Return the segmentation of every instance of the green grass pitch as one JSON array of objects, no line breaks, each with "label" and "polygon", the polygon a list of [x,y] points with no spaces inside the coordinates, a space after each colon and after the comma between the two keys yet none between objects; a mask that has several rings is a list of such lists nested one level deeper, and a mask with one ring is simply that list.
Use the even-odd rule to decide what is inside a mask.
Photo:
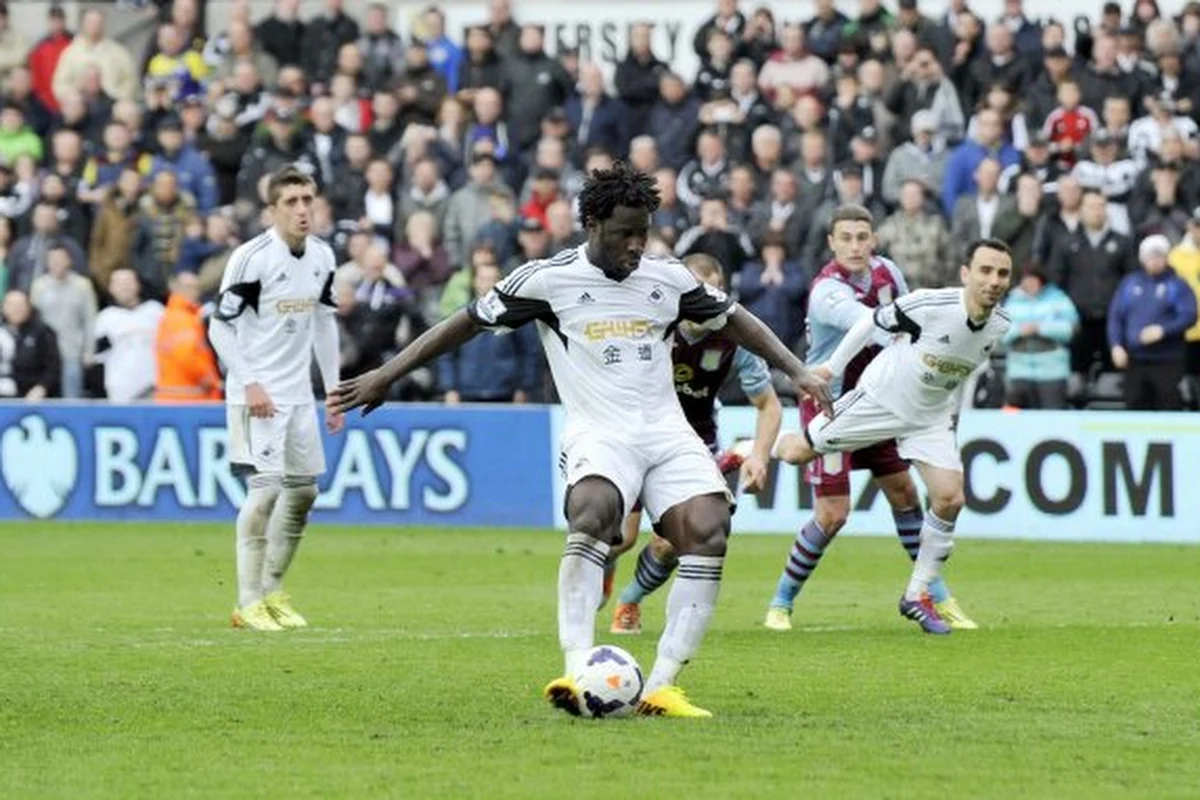
[{"label": "green grass pitch", "polygon": [[[909,568],[898,545],[890,539],[845,539],[836,545],[801,598],[792,635],[773,634],[757,626],[788,545],[786,537],[735,536],[714,629],[681,683],[717,717],[708,721],[637,719],[598,722],[568,719],[544,706],[538,691],[561,667],[555,633],[555,578],[562,537],[548,532],[313,528],[288,583],[312,629],[260,636],[230,629],[233,533],[229,525],[0,525],[0,798],[650,798],[1163,798],[1200,796],[1200,547],[960,541],[949,575],[959,597],[985,630],[943,638],[924,637],[894,609]],[[647,603],[647,634],[620,641],[649,668],[661,626],[664,595]]]}]

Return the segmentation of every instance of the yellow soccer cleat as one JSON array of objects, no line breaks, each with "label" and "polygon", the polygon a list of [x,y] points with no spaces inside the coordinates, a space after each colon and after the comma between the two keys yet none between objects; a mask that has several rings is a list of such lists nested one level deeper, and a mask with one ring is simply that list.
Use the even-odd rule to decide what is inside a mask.
[{"label": "yellow soccer cleat", "polygon": [[275,632],[284,630],[268,608],[264,599],[260,600],[242,607],[234,609],[231,621],[233,627],[247,630]]},{"label": "yellow soccer cleat", "polygon": [[979,630],[979,625],[966,615],[957,602],[955,598],[951,597],[946,600],[935,604],[935,608],[944,621],[954,630]]},{"label": "yellow soccer cleat", "polygon": [[563,676],[551,682],[544,688],[543,693],[552,706],[574,716],[582,716],[580,691],[572,678]]},{"label": "yellow soccer cleat", "polygon": [[308,623],[303,616],[298,613],[291,604],[290,594],[280,590],[267,595],[262,601],[265,605],[276,622],[282,629],[290,629],[307,627]]},{"label": "yellow soccer cleat", "polygon": [[642,632],[639,603],[621,603],[616,608],[610,630],[611,634],[626,635],[636,635]]},{"label": "yellow soccer cleat", "polygon": [[688,700],[683,690],[676,686],[664,686],[642,699],[636,708],[635,713],[642,716],[655,716],[679,718],[712,718],[712,713],[693,704]]},{"label": "yellow soccer cleat", "polygon": [[763,624],[767,628],[771,630],[784,632],[792,630],[791,611],[781,607],[769,607]]}]

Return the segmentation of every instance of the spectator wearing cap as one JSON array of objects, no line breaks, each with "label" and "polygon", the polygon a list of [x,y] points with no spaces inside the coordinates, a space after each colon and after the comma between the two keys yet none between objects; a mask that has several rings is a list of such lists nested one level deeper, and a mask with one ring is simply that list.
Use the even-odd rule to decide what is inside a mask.
[{"label": "spectator wearing cap", "polygon": [[1025,267],[1021,280],[1005,300],[1004,306],[1013,321],[1005,336],[1006,359],[1005,370],[1006,393],[1004,402],[1007,406],[1024,409],[1058,410],[1066,408],[1071,365],[1069,345],[1078,330],[1078,313],[1070,299],[1058,286],[1047,281],[1045,274],[1034,264]]},{"label": "spectator wearing cap", "polygon": [[518,267],[531,261],[545,259],[551,256],[550,245],[550,236],[543,221],[537,218],[523,216],[518,220],[517,231],[517,248],[504,265],[505,274],[510,273]]},{"label": "spectator wearing cap", "polygon": [[910,288],[941,288],[954,284],[956,267],[953,259],[951,239],[944,219],[929,200],[928,186],[920,178],[910,178],[901,184],[898,210],[889,216],[877,227],[876,235],[878,251],[885,253],[900,267]]},{"label": "spectator wearing cap", "polygon": [[666,72],[661,77],[659,87],[660,96],[650,113],[646,131],[656,142],[662,164],[680,171],[690,158],[698,127],[699,105],[697,100],[689,93],[682,79],[674,73]]},{"label": "spectator wearing cap", "polygon": [[1183,142],[1185,154],[1190,158],[1196,158],[1200,147],[1200,131],[1195,120],[1188,116],[1176,113],[1176,102],[1166,93],[1155,96],[1146,96],[1144,100],[1148,113],[1130,124],[1128,140],[1129,155],[1140,168],[1144,168],[1161,154],[1164,135],[1173,130]]},{"label": "spectator wearing cap", "polygon": [[779,91],[788,90],[795,96],[814,94],[822,90],[829,80],[829,69],[825,61],[807,49],[805,29],[798,25],[785,25],[781,39],[781,49],[772,55],[759,73],[759,89],[773,103]]},{"label": "spectator wearing cap", "polygon": [[0,161],[11,165],[22,156],[29,156],[39,163],[42,159],[44,152],[42,140],[35,131],[26,124],[23,109],[15,103],[5,102],[0,108]]},{"label": "spectator wearing cap", "polygon": [[[52,4],[49,8],[46,33],[31,49],[28,56],[28,65],[31,77],[33,93],[45,108],[54,113],[59,112],[59,102],[62,94],[77,87],[83,69],[75,73],[67,73],[74,78],[70,81],[59,81],[58,70],[65,57],[80,37],[74,37],[67,29],[65,14],[60,6]],[[116,85],[106,83],[110,96],[133,98],[133,90],[136,85],[136,73],[127,51],[114,42],[108,41],[102,52],[95,54],[111,60],[111,64],[120,68],[122,87],[128,82],[129,95],[116,94]],[[102,16],[98,20],[89,18],[89,14],[85,12],[83,19],[85,32],[99,22],[102,28]],[[92,14],[99,15],[103,13],[93,9]]]},{"label": "spectator wearing cap", "polygon": [[934,50],[923,45],[903,68],[899,79],[887,93],[884,99],[886,109],[896,117],[895,141],[904,141],[913,136],[907,123],[918,111],[927,110],[933,116],[935,137],[942,141],[957,141],[966,129],[966,121],[958,93],[950,79],[946,76]]},{"label": "spectator wearing cap", "polygon": [[[450,406],[463,402],[527,402],[537,388],[540,377],[540,349],[533,326],[523,326],[508,336],[476,337],[438,360],[438,385],[445,393],[445,402]],[[500,280],[502,274],[497,264],[480,261],[472,271],[472,297],[484,297]]]},{"label": "spectator wearing cap", "polygon": [[648,132],[648,122],[652,111],[660,99],[660,82],[663,74],[669,71],[668,65],[656,57],[652,49],[652,27],[644,22],[631,26],[629,36],[629,48],[625,58],[618,64],[615,73],[615,86],[618,98],[623,102],[627,110],[628,134],[631,139]]},{"label": "spectator wearing cap", "polygon": [[360,30],[357,22],[343,11],[343,0],[325,0],[325,12],[308,23],[304,31],[299,62],[312,84],[313,94],[323,94],[335,71],[338,53],[342,45],[358,41]]},{"label": "spectator wearing cap", "polygon": [[[1190,285],[1200,304],[1200,206],[1192,211],[1185,236],[1169,253],[1168,262],[1178,276]],[[1196,323],[1185,334],[1187,357],[1187,374],[1200,378],[1200,322]]]},{"label": "spectator wearing cap", "polygon": [[216,207],[218,198],[216,178],[209,158],[192,145],[185,142],[182,121],[177,117],[171,116],[163,119],[158,126],[159,153],[152,159],[149,170],[149,176],[152,180],[161,172],[168,171],[175,174],[180,189],[192,197],[198,210],[202,213],[207,213]]},{"label": "spectator wearing cap", "polygon": [[35,280],[46,273],[48,266],[48,257],[51,250],[60,247],[65,248],[71,256],[72,268],[81,274],[86,267],[86,260],[80,244],[63,232],[58,206],[43,197],[33,208],[30,232],[13,242],[8,261],[8,287],[28,293]]},{"label": "spectator wearing cap", "polygon": [[1106,201],[1102,194],[1090,189],[1083,194],[1080,216],[1081,223],[1074,233],[1054,245],[1045,267],[1047,277],[1069,294],[1080,313],[1080,336],[1075,340],[1072,355],[1072,370],[1082,375],[1088,376],[1098,357],[1105,367],[1111,366],[1105,338],[1109,303],[1121,279],[1136,268],[1136,252],[1130,239],[1110,228]]},{"label": "spectator wearing cap", "polygon": [[307,154],[304,141],[298,130],[295,112],[288,105],[276,104],[267,112],[263,131],[256,135],[250,147],[243,155],[236,178],[236,197],[238,201],[253,203],[258,199],[258,183],[263,176],[268,175],[288,164],[302,162],[317,172],[315,164]]},{"label": "spectator wearing cap", "polygon": [[492,219],[492,196],[498,193],[513,201],[512,191],[499,178],[496,157],[488,151],[480,151],[472,155],[468,183],[451,195],[447,207],[443,233],[444,244],[453,264],[463,264],[479,230]]},{"label": "spectator wearing cap", "polygon": [[58,344],[53,330],[45,324],[30,302],[27,293],[19,290],[10,290],[5,294],[0,315],[0,398],[36,401],[60,396],[61,369]]},{"label": "spectator wearing cap", "polygon": [[715,196],[725,190],[730,168],[724,142],[714,131],[704,131],[698,136],[696,144],[695,157],[687,163],[679,173],[677,195],[686,208],[694,215],[705,198]]},{"label": "spectator wearing cap", "polygon": [[1137,253],[1143,269],[1124,277],[1114,294],[1108,314],[1107,334],[1114,366],[1125,371],[1124,390],[1126,407],[1132,410],[1181,410],[1180,383],[1185,373],[1186,355],[1185,333],[1198,321],[1196,295],[1187,283],[1168,267],[1169,242],[1165,236],[1153,235],[1143,240]]},{"label": "spectator wearing cap", "polygon": [[742,268],[739,285],[739,301],[767,325],[783,341],[790,346],[800,341],[804,329],[804,306],[808,291],[808,277],[802,265],[789,251],[784,234],[778,231],[770,231],[764,236],[758,258],[747,263]]},{"label": "spectator wearing cap", "polygon": [[573,90],[573,82],[563,67],[544,53],[544,30],[542,25],[522,24],[519,52],[505,62],[506,89],[505,102],[508,125],[515,147],[522,151],[529,149],[536,143],[540,133],[540,121],[552,109],[562,107]]},{"label": "spectator wearing cap", "polygon": [[850,22],[849,18],[838,10],[832,0],[816,0],[813,18],[804,23],[802,31],[812,53],[828,62],[833,62],[842,39],[843,30]]},{"label": "spectator wearing cap", "polygon": [[731,225],[726,201],[721,195],[704,198],[699,208],[699,223],[683,233],[675,244],[673,253],[680,258],[696,253],[702,253],[713,257],[721,264],[725,272],[726,285],[734,285],[734,276],[739,274],[745,262],[754,256],[755,250],[747,233]]},{"label": "spectator wearing cap", "polygon": [[487,87],[503,92],[504,71],[502,59],[496,51],[490,30],[486,25],[474,25],[467,29],[464,55],[459,65],[456,95],[459,101],[469,106],[473,103],[478,90]]},{"label": "spectator wearing cap", "polygon": [[21,32],[13,28],[11,24],[7,2],[0,2],[0,91],[6,91],[9,77],[12,71],[25,64],[30,50],[29,42]]},{"label": "spectator wearing cap", "polygon": [[927,187],[942,185],[947,154],[943,141],[936,134],[936,124],[932,113],[927,110],[920,110],[914,114],[910,123],[913,139],[896,146],[889,156],[882,174],[881,197],[888,206],[894,208],[899,204],[901,188],[908,181],[915,180]]},{"label": "spectator wearing cap", "polygon": [[[1070,56],[1065,48],[1060,45],[1042,49],[1042,67],[1024,94],[1024,106],[1026,117],[1031,128],[1041,130],[1052,112],[1062,104],[1059,98],[1059,88],[1064,81],[1070,80],[1074,81],[1074,65]],[[1099,108],[1091,110],[1098,112]]]},{"label": "spectator wearing cap", "polygon": [[1115,140],[1105,130],[1099,130],[1090,140],[1090,156],[1081,159],[1072,172],[1079,180],[1084,190],[1093,189],[1102,193],[1108,201],[1109,224],[1116,232],[1128,235],[1132,229],[1129,204],[1138,179],[1139,169],[1131,159],[1119,158],[1119,149]]},{"label": "spectator wearing cap", "polygon": [[132,253],[135,233],[140,216],[140,200],[143,192],[141,171],[132,166],[125,166],[121,171],[116,180],[106,191],[104,200],[100,205],[90,233],[87,261],[91,275],[98,287],[107,287],[112,274],[118,268],[132,268]]},{"label": "spectator wearing cap", "polygon": [[971,194],[976,190],[974,175],[979,163],[986,158],[996,159],[1002,168],[1018,162],[1021,156],[1016,149],[1002,140],[1002,122],[999,112],[993,109],[985,109],[976,114],[974,137],[966,140],[952,151],[948,158],[943,182],[942,199],[944,211],[948,216],[952,216],[954,208],[961,196]]},{"label": "spectator wearing cap", "polygon": [[607,95],[603,73],[597,64],[588,63],[580,66],[579,92],[567,99],[564,109],[571,137],[577,151],[581,153],[597,146],[616,154],[624,154],[627,146],[626,124],[624,110],[620,103]]}]

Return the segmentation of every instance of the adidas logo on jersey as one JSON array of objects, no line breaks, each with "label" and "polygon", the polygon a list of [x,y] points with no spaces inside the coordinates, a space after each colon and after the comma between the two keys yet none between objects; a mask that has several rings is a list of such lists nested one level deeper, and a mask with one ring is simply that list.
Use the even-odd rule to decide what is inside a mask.
[{"label": "adidas logo on jersey", "polygon": [[950,337],[948,334],[941,336],[938,340],[939,342],[947,345],[951,343]]},{"label": "adidas logo on jersey", "polygon": [[587,292],[585,292],[579,297],[578,302],[581,304],[591,304],[595,302],[594,298]]}]

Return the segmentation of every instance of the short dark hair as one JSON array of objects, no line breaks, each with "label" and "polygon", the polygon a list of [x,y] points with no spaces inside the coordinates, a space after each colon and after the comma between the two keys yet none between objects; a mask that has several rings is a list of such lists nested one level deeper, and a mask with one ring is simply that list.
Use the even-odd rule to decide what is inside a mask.
[{"label": "short dark hair", "polygon": [[830,228],[831,233],[835,230],[838,222],[865,222],[872,226],[874,222],[873,214],[866,207],[859,204],[844,204],[836,209],[831,219]]},{"label": "short dark hair", "polygon": [[297,166],[293,164],[284,167],[272,174],[267,185],[267,199],[268,205],[274,206],[278,201],[283,189],[289,186],[308,186],[316,190],[316,182],[312,177]]},{"label": "short dark hair", "polygon": [[660,196],[654,178],[630,166],[622,161],[616,161],[610,169],[594,171],[585,181],[579,196],[580,223],[586,228],[593,222],[600,223],[610,218],[617,207],[622,206],[644,210],[651,214],[659,208]]},{"label": "short dark hair", "polygon": [[1002,240],[992,237],[987,237],[974,240],[970,244],[967,249],[964,264],[970,264],[976,252],[981,249],[988,249],[997,251],[1006,254],[1011,260],[1012,256],[1012,251],[1008,244]]}]

